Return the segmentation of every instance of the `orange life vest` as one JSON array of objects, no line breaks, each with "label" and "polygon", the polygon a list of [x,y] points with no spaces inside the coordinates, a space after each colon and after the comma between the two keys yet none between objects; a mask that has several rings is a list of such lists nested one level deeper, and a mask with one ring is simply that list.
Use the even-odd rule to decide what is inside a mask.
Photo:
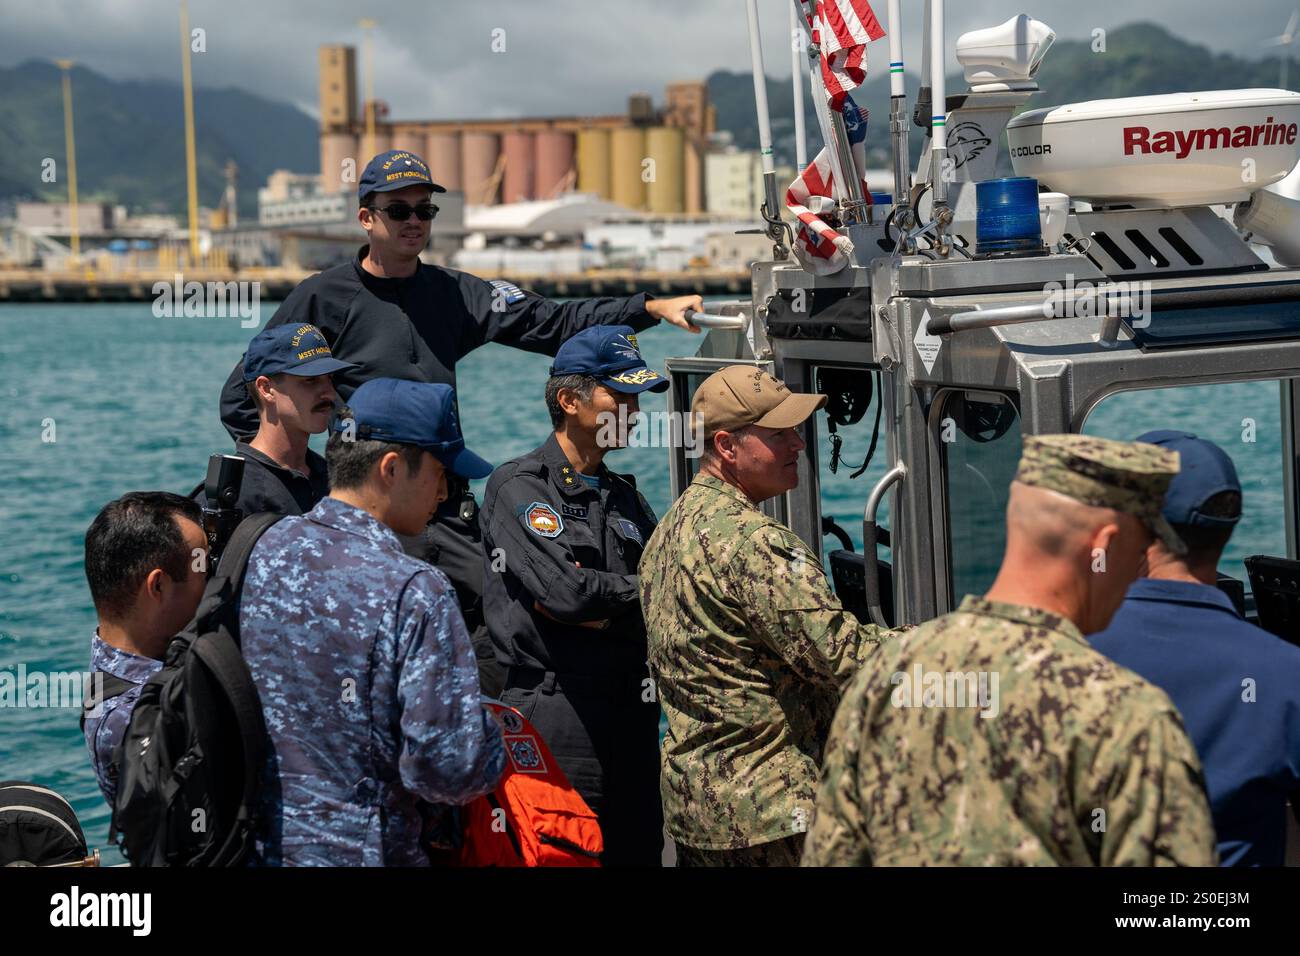
[{"label": "orange life vest", "polygon": [[484,701],[502,726],[506,753],[506,770],[494,792],[474,800],[463,808],[464,842],[458,854],[460,866],[517,866],[598,867],[603,842],[597,818],[557,764],[542,737],[518,710],[500,703]]}]

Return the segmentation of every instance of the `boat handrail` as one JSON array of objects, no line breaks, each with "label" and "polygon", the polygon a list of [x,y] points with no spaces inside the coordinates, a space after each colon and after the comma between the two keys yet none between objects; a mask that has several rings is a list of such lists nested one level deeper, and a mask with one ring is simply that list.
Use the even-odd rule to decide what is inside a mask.
[{"label": "boat handrail", "polygon": [[895,483],[906,477],[906,468],[902,462],[898,462],[875,485],[869,495],[864,509],[863,520],[864,600],[873,623],[882,627],[891,626],[884,620],[879,584],[879,572],[876,550],[879,530],[876,519],[880,504],[886,491]]},{"label": "boat handrail", "polygon": [[744,330],[747,318],[743,315],[717,315],[689,309],[685,313],[685,318],[693,324],[703,329],[718,330]]}]

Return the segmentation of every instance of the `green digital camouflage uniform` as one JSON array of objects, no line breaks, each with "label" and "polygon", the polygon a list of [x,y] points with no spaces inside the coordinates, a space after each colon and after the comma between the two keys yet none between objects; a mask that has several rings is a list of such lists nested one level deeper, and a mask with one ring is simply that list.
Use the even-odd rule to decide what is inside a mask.
[{"label": "green digital camouflage uniform", "polygon": [[[834,721],[803,861],[804,865],[1215,865],[1215,842],[1201,766],[1176,709],[1164,692],[1092,649],[1073,622],[1043,610],[968,596],[958,609],[893,640],[865,664],[847,690]],[[1165,490],[1178,465],[1176,454],[1152,446],[1073,436],[1028,437],[1017,480],[1099,506],[1127,511],[1143,519],[1175,548],[1182,545],[1158,513]]]},{"label": "green digital camouflage uniform", "polygon": [[662,748],[661,787],[667,831],[679,845],[702,850],[736,850],[803,835],[811,815],[819,760],[841,690],[885,632],[862,624],[841,606],[828,586],[819,558],[792,531],[761,512],[740,490],[716,478],[700,475],[669,510],[650,539],[639,567],[642,604],[648,633],[649,661],[669,727]]}]

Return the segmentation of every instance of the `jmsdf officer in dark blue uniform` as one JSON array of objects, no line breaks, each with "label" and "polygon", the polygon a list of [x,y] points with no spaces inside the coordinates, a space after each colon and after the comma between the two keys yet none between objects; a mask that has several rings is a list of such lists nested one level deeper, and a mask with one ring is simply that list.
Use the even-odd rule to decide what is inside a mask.
[{"label": "jmsdf officer in dark blue uniform", "polygon": [[631,327],[585,329],[559,349],[544,393],[555,431],[541,447],[496,469],[488,483],[481,512],[485,566],[484,612],[498,662],[508,668],[502,700],[520,709],[544,736],[561,768],[599,817],[605,844],[604,865],[659,865],[662,848],[662,811],[658,787],[658,705],[646,664],[646,634],[638,595],[637,564],[657,520],[631,477],[613,473],[603,464],[607,452],[626,443],[626,424],[638,410],[638,395],[646,390],[664,391],[669,382],[644,364]]},{"label": "jmsdf officer in dark blue uniform", "polygon": [[[364,380],[386,377],[456,386],[455,362],[491,341],[553,356],[561,343],[586,327],[621,324],[640,331],[661,320],[698,332],[686,319],[686,310],[703,308],[699,295],[657,300],[643,293],[627,298],[594,298],[558,303],[500,281],[488,282],[469,274],[422,263],[418,257],[428,243],[431,222],[438,210],[431,197],[446,190],[434,182],[424,161],[411,152],[392,150],[372,158],[360,178],[358,219],[370,238],[351,261],[310,277],[293,290],[267,325],[312,323],[322,331],[335,357],[356,367],[336,373],[333,383],[345,401]],[[461,484],[440,510],[436,525],[417,540],[403,539],[408,551],[437,563],[453,581],[472,633],[479,623],[478,598],[483,588],[479,536],[472,500]],[[257,414],[238,365],[226,383],[221,398],[222,421],[236,439],[245,439],[258,430]]]}]

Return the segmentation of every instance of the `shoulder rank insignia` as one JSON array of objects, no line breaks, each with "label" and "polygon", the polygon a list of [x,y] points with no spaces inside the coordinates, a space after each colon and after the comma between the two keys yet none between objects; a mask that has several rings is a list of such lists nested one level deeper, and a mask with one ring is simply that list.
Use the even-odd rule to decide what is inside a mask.
[{"label": "shoulder rank insignia", "polygon": [[563,522],[559,514],[549,504],[538,501],[530,504],[525,512],[525,522],[532,531],[540,536],[548,538],[556,538],[563,530]]}]

